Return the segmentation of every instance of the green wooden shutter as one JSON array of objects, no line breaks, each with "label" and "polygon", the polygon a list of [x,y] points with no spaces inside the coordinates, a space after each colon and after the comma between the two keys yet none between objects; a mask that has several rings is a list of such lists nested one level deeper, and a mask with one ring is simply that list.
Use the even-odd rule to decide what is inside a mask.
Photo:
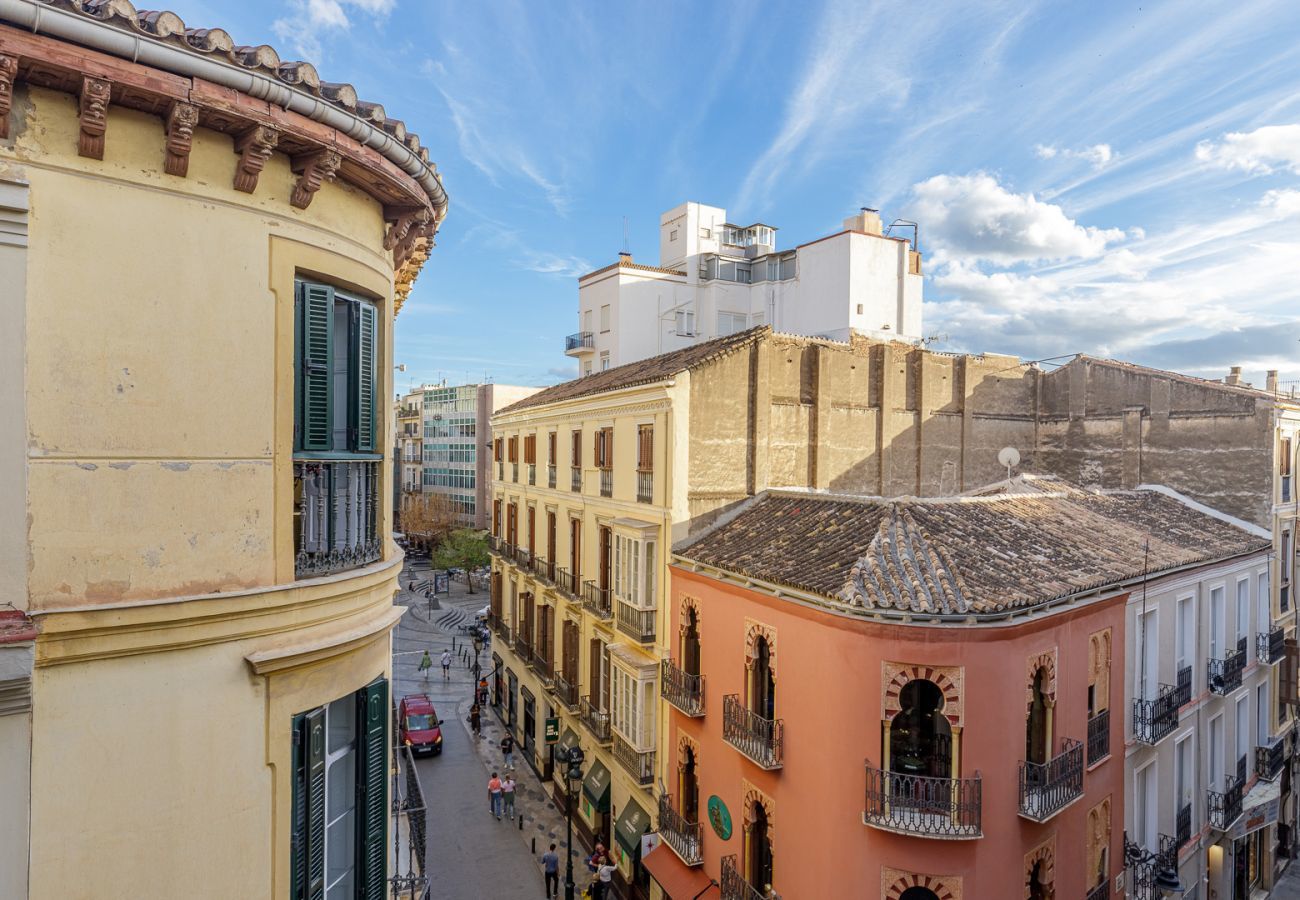
[{"label": "green wooden shutter", "polygon": [[355,405],[353,409],[354,419],[355,450],[359,452],[373,452],[375,448],[376,347],[377,310],[367,303],[358,303],[354,308],[356,313],[354,321],[354,353],[352,370],[355,383]]},{"label": "green wooden shutter", "polygon": [[306,879],[306,807],[307,797],[306,774],[306,756],[307,734],[305,725],[306,717],[304,713],[293,718],[292,735],[292,793],[290,863],[292,900],[304,900]]},{"label": "green wooden shutter", "polygon": [[305,881],[306,887],[305,900],[323,900],[325,891],[326,778],[325,709],[320,708],[305,715],[305,775],[306,797],[305,822]]},{"label": "green wooden shutter", "polygon": [[311,283],[300,283],[301,335],[298,374],[300,381],[299,404],[301,448],[312,450],[332,450],[331,413],[332,396],[331,371],[334,293],[330,286]]},{"label": "green wooden shutter", "polygon": [[391,714],[387,679],[381,678],[359,691],[357,696],[359,747],[356,785],[357,795],[356,811],[358,830],[356,897],[360,900],[385,900],[387,893],[387,878],[385,844],[388,807],[387,789],[388,779],[388,733]]}]

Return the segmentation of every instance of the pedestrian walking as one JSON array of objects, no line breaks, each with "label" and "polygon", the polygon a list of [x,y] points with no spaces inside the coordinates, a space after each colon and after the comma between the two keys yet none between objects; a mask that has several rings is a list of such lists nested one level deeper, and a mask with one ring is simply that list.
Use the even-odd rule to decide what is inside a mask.
[{"label": "pedestrian walking", "polygon": [[506,819],[513,820],[515,815],[516,782],[511,775],[507,773],[501,784],[505,815]]},{"label": "pedestrian walking", "polygon": [[557,844],[551,843],[548,852],[543,854],[541,860],[544,868],[545,886],[547,900],[556,900],[558,893],[558,872],[559,858],[556,852]]},{"label": "pedestrian walking", "polygon": [[432,662],[428,650],[426,649],[418,666],[418,671],[423,674],[424,678],[428,679],[428,674],[432,666]]},{"label": "pedestrian walking", "polygon": [[613,874],[615,867],[607,856],[597,871],[593,894],[594,900],[604,900],[611,895]]},{"label": "pedestrian walking", "polygon": [[481,718],[480,707],[475,703],[471,708],[469,720],[471,725],[472,730],[476,738],[481,738]]},{"label": "pedestrian walking", "polygon": [[[440,660],[445,681],[449,680],[449,675],[452,658],[450,651],[445,648]],[[428,657],[427,650],[426,652],[426,660]]]},{"label": "pedestrian walking", "polygon": [[488,784],[490,807],[490,813],[496,816],[497,820],[501,820],[502,784],[497,772],[493,772]]},{"label": "pedestrian walking", "polygon": [[514,768],[513,756],[514,744],[513,736],[508,732],[500,742],[500,748],[503,754],[504,761],[503,764],[505,768],[510,769]]}]

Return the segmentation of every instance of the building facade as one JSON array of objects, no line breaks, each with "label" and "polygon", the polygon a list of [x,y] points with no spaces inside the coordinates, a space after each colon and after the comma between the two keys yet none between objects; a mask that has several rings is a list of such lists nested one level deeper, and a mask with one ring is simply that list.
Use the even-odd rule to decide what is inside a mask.
[{"label": "building facade", "polygon": [[210,896],[382,898],[387,894],[390,632],[402,612],[392,605],[401,558],[391,539],[389,442],[392,324],[446,212],[447,196],[417,137],[346,85],[323,82],[309,63],[280,60],[272,48],[239,46],[221,29],[190,29],[172,12],[137,13],[126,0],[109,4],[13,0],[0,13],[0,333],[6,436],[0,446],[0,761],[5,801],[0,806],[0,894],[7,898],[166,896],[186,884]]},{"label": "building facade", "polygon": [[851,333],[916,342],[921,339],[922,271],[912,223],[902,227],[912,240],[885,234],[878,214],[868,209],[844,220],[839,231],[789,250],[776,250],[776,228],[759,223],[743,227],[727,223],[724,210],[689,201],[661,215],[659,264],[653,266],[634,263],[630,253],[621,253],[618,262],[579,277],[578,331],[566,339],[565,353],[579,362],[579,375],[586,375],[764,324],[778,331],[847,341]]},{"label": "building facade", "polygon": [[396,425],[394,449],[397,457],[399,476],[399,488],[402,494],[414,494],[422,491],[423,475],[423,407],[424,391],[412,391],[396,398]]}]

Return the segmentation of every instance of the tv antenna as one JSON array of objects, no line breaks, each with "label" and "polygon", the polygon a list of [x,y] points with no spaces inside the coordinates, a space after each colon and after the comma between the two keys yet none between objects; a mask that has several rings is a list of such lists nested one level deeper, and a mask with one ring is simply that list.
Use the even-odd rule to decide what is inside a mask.
[{"label": "tv antenna", "polygon": [[623,237],[622,254],[626,255],[630,255],[630,249],[628,225],[628,220],[626,216],[622,216],[623,230]]},{"label": "tv antenna", "polygon": [[1019,452],[1016,448],[1008,446],[1003,448],[998,452],[997,461],[1007,469],[1007,480],[1010,481],[1012,474],[1012,469],[1020,463],[1021,457]]}]

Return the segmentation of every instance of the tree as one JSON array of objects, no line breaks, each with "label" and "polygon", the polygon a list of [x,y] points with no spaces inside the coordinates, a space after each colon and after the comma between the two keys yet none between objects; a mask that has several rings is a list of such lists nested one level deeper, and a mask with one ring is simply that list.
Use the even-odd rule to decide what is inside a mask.
[{"label": "tree", "polygon": [[468,573],[472,570],[490,564],[486,532],[465,528],[461,528],[452,531],[445,537],[433,555],[431,563],[436,568],[461,568],[466,570],[469,593],[474,594],[473,581]]},{"label": "tree", "polygon": [[401,530],[412,543],[433,547],[446,538],[459,524],[458,515],[449,498],[443,494],[433,493],[427,494],[409,493],[403,495],[400,517]]}]

